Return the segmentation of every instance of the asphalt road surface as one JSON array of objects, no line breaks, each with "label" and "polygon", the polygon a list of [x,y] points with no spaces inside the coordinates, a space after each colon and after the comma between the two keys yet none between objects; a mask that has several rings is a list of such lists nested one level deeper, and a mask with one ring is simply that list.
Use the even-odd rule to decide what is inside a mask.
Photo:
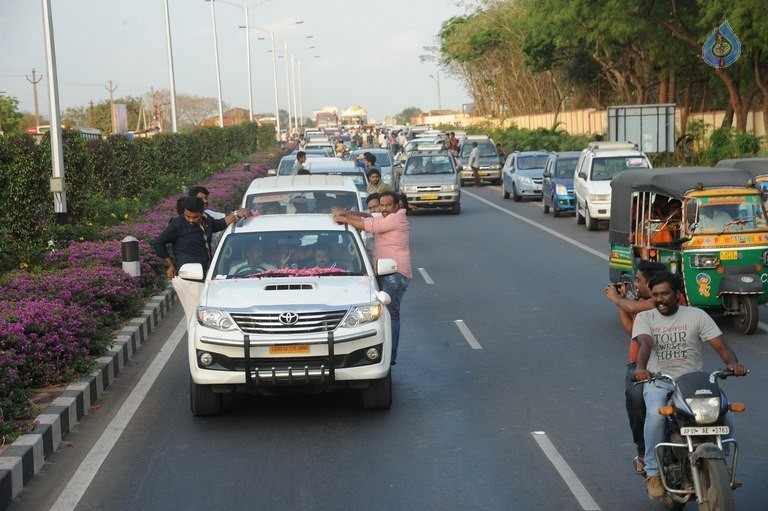
[{"label": "asphalt road surface", "polygon": [[[10,510],[238,510],[242,509],[341,510],[655,510],[663,507],[646,499],[643,479],[633,474],[630,462],[634,452],[622,401],[627,345],[614,305],[605,299],[602,289],[607,282],[607,231],[588,232],[571,217],[555,219],[542,213],[541,202],[517,203],[502,199],[499,187],[464,188],[461,215],[425,212],[410,216],[414,276],[404,299],[398,365],[393,368],[394,405],[387,411],[360,410],[343,394],[272,398],[228,395],[223,416],[196,419],[189,411],[188,374],[181,306],[169,316],[123,372],[100,405],[82,421],[12,505]],[[768,486],[768,437],[764,432],[768,417],[762,390],[767,387],[768,337],[764,323],[754,336],[740,336],[720,317],[725,338],[752,372],[748,377],[723,382],[730,399],[746,403],[747,412],[738,417],[736,436],[742,446],[738,475],[744,486],[734,493],[738,510],[764,509]],[[706,370],[722,367],[713,351],[706,349]]]}]

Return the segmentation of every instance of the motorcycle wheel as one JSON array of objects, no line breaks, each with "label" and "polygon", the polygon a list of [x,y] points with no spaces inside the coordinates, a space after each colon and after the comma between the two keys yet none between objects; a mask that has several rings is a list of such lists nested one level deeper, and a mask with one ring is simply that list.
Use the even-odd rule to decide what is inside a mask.
[{"label": "motorcycle wheel", "polygon": [[699,472],[700,486],[704,502],[699,507],[699,511],[733,511],[734,505],[732,491],[727,467],[723,459],[705,459],[700,460]]}]

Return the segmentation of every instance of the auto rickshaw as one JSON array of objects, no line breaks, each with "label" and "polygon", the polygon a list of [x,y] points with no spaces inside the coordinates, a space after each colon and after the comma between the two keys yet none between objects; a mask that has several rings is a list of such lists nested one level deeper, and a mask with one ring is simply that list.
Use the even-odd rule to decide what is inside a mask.
[{"label": "auto rickshaw", "polygon": [[690,305],[733,317],[736,328],[744,334],[752,334],[759,324],[758,305],[768,302],[766,286],[768,279],[768,221],[762,194],[754,185],[754,174],[745,169],[697,167],[630,170],[621,173],[612,180],[612,199],[609,237],[610,249],[610,277],[612,282],[633,282],[638,263],[644,259],[660,262],[682,277],[685,296]]},{"label": "auto rickshaw", "polygon": [[747,170],[751,172],[755,182],[755,186],[762,190],[764,194],[768,193],[768,158],[741,158],[737,159],[727,159],[719,161],[716,165],[717,168],[731,168]]}]

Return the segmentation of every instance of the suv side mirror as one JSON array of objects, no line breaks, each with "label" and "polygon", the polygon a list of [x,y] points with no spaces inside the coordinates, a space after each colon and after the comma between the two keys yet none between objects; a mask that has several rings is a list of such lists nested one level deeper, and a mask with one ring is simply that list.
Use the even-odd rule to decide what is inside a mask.
[{"label": "suv side mirror", "polygon": [[587,176],[585,172],[579,172],[578,175],[579,178],[586,180],[587,178]]}]

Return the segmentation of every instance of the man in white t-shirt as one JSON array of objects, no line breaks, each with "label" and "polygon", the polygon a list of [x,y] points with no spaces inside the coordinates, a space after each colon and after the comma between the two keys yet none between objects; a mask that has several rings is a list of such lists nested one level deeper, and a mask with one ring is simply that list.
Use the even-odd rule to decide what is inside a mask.
[{"label": "man in white t-shirt", "polygon": [[474,186],[479,187],[481,186],[481,181],[479,176],[480,158],[480,151],[477,142],[472,142],[472,149],[469,156],[468,161],[468,165],[471,169],[473,173],[474,179]]},{"label": "man in white t-shirt", "polygon": [[[631,336],[640,344],[635,375],[635,380],[648,380],[653,372],[662,372],[676,378],[684,374],[703,369],[702,345],[707,342],[717,353],[730,370],[739,376],[746,375],[747,369],[739,363],[735,354],[722,337],[722,333],[710,316],[700,309],[679,305],[681,286],[679,277],[666,271],[655,274],[648,283],[655,303],[655,309],[641,312],[636,316]],[[646,485],[649,498],[656,499],[663,497],[665,493],[654,451],[655,446],[665,440],[665,417],[658,413],[659,408],[666,405],[673,388],[671,382],[663,379],[645,384],[643,392],[647,411],[644,429]]]}]

